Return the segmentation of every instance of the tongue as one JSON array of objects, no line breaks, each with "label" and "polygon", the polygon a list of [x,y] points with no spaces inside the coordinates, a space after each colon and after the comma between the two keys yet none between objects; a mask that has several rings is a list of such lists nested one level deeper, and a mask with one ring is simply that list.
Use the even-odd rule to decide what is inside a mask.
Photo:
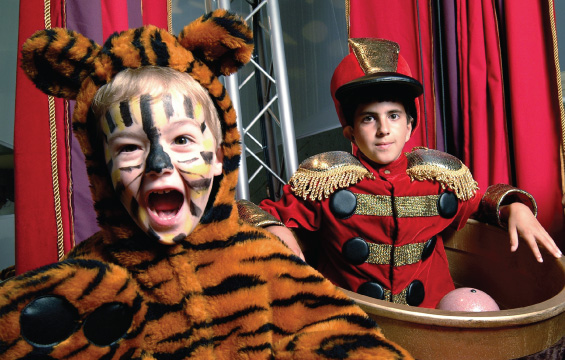
[{"label": "tongue", "polygon": [[162,194],[152,193],[149,198],[149,206],[156,212],[160,215],[168,216],[173,215],[177,212],[180,207],[182,203],[182,196],[179,192],[175,191],[168,192],[170,193]]}]

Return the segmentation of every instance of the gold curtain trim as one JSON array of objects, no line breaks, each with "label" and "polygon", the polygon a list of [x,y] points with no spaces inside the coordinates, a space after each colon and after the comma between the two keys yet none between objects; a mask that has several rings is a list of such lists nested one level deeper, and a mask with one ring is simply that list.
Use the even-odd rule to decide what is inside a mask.
[{"label": "gold curtain trim", "polygon": [[[50,133],[50,154],[51,160],[52,182],[54,197],[55,218],[57,231],[57,249],[58,259],[61,260],[64,255],[64,239],[63,224],[61,208],[61,201],[60,197],[57,152],[56,114],[55,113],[55,100],[53,96],[48,96]],[[50,0],[44,0],[44,20],[46,29],[51,29],[51,7]]]},{"label": "gold curtain trim", "polygon": [[561,180],[562,188],[562,195],[565,195],[565,163],[564,165],[565,157],[565,111],[563,103],[563,98],[562,83],[559,60],[557,34],[554,13],[554,4],[553,0],[549,0],[549,15],[551,27],[551,31],[555,66],[556,71],[557,85],[559,101],[561,132],[560,157]]},{"label": "gold curtain trim", "polygon": [[350,37],[350,2],[349,0],[345,0],[345,12],[346,20],[347,30],[348,40]]},{"label": "gold curtain trim", "polygon": [[172,0],[167,0],[167,20],[168,32],[171,34],[173,34],[172,17]]}]

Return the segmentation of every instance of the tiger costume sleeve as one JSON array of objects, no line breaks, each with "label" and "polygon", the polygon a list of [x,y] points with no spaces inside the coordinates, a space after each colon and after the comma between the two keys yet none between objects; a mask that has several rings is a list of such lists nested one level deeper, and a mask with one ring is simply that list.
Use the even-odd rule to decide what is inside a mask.
[{"label": "tiger costume sleeve", "polygon": [[[26,42],[22,51],[22,66],[32,81],[47,94],[76,100],[72,126],[84,154],[101,231],[74,248],[63,261],[17,276],[0,284],[0,359],[382,359],[413,359],[405,350],[384,338],[376,324],[344,294],[269,233],[240,220],[235,202],[235,192],[240,151],[235,111],[218,75],[230,75],[249,60],[253,44],[250,30],[240,18],[223,10],[217,10],[198,19],[183,29],[178,38],[153,25],[112,35],[102,47],[78,33],[61,29],[39,31]],[[191,75],[210,95],[221,122],[223,165],[222,174],[215,177],[208,205],[193,231],[171,245],[160,244],[140,229],[117,198],[97,136],[96,121],[89,110],[94,93],[122,70],[150,65],[169,67]]]}]

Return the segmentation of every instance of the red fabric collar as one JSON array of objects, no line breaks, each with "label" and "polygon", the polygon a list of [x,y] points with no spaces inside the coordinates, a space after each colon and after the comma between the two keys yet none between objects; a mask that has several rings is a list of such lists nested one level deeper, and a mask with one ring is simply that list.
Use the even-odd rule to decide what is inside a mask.
[{"label": "red fabric collar", "polygon": [[372,172],[375,176],[386,177],[394,176],[405,172],[407,167],[407,158],[404,152],[401,153],[398,159],[388,164],[384,165],[376,164],[371,161],[366,159],[364,155],[357,149],[356,154],[354,154],[368,170]]}]

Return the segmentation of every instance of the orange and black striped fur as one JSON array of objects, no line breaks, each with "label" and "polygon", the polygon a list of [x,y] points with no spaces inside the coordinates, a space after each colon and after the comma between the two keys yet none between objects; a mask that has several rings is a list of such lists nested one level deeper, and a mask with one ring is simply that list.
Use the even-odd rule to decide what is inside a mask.
[{"label": "orange and black striped fur", "polygon": [[[221,9],[197,20],[185,28],[177,38],[152,26],[130,30],[111,36],[102,48],[80,34],[62,29],[39,31],[27,41],[22,52],[22,67],[41,90],[51,95],[77,100],[72,125],[85,155],[101,231],[75,248],[63,261],[21,275],[0,284],[0,359],[315,359],[412,359],[403,349],[385,339],[374,322],[342,292],[296,256],[278,239],[264,230],[247,224],[239,218],[234,200],[240,149],[234,110],[228,95],[216,76],[231,74],[250,59],[252,48],[251,32],[239,18]],[[135,68],[145,65],[167,66],[190,74],[208,91],[220,116],[223,139],[223,174],[217,178],[211,200],[198,226],[183,242],[169,246],[154,243],[137,227],[115,195],[99,146],[94,141],[94,125],[88,110],[96,90],[125,67]]]}]

